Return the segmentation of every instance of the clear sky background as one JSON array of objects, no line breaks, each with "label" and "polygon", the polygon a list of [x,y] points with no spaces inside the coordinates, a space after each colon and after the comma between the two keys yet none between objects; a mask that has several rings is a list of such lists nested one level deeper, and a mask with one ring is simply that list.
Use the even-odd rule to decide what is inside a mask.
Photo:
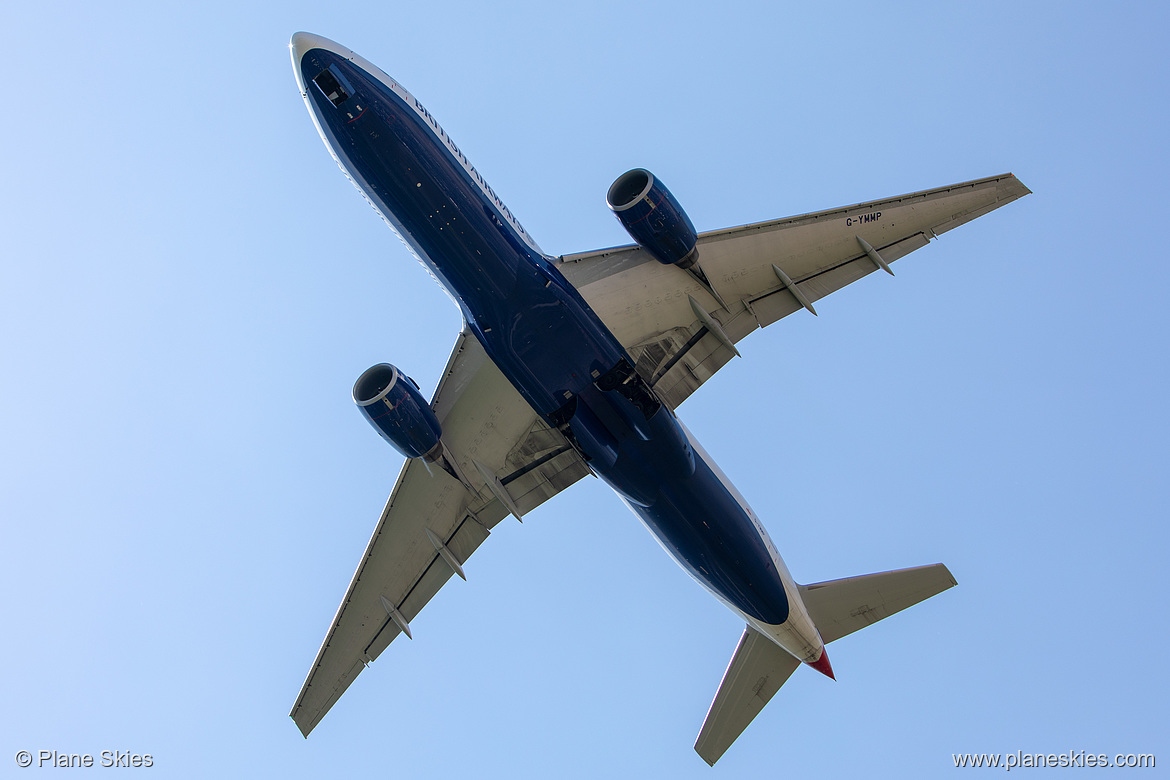
[{"label": "clear sky background", "polygon": [[[2,517],[0,774],[18,776],[16,750],[149,752],[153,776],[636,777],[944,776],[956,752],[1154,753],[1167,766],[1167,346],[1168,16],[1164,4],[1028,3],[452,3],[5,3],[0,13],[8,53],[0,173],[0,513]],[[679,412],[764,520],[798,582],[945,561],[960,586],[830,648],[838,682],[801,669],[712,771],[690,747],[743,626],[677,567],[604,484],[588,479],[518,522],[506,521],[429,606],[304,741],[287,715],[402,463],[352,408],[350,385],[368,365],[390,360],[433,391],[460,325],[459,313],[334,167],[299,97],[286,46],[299,28],[335,39],[383,67],[423,101],[545,250],[556,255],[629,242],[603,201],[611,180],[644,165],[668,183],[700,231],[812,211],[1013,171],[1035,194],[952,232],[895,265],[896,279],[878,273],[740,343],[742,353]]]}]

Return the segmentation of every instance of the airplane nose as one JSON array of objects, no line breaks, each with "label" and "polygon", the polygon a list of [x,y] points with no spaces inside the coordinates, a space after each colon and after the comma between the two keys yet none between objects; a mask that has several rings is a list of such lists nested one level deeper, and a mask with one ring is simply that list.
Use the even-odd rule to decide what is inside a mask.
[{"label": "airplane nose", "polygon": [[331,51],[341,51],[342,47],[327,38],[303,31],[294,33],[289,44],[294,64],[298,64],[305,53],[313,49],[323,49]]}]

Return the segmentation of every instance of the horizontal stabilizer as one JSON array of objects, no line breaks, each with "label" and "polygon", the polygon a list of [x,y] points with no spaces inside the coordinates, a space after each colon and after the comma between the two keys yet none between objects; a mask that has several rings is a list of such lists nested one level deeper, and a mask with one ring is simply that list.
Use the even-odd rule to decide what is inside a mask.
[{"label": "horizontal stabilizer", "polygon": [[[800,594],[809,615],[825,643],[838,639],[954,586],[957,582],[942,563],[927,566],[884,572],[800,586]],[[714,764],[747,727],[801,663],[761,633],[747,626],[725,674],[695,744],[695,750],[710,766]]]},{"label": "horizontal stabilizer", "polygon": [[956,581],[944,564],[931,565],[878,573],[800,586],[801,597],[814,624],[819,631],[823,641],[829,643],[878,621],[954,586]]},{"label": "horizontal stabilizer", "polygon": [[721,683],[695,744],[695,750],[712,767],[797,668],[800,662],[758,631],[748,626],[745,630]]}]

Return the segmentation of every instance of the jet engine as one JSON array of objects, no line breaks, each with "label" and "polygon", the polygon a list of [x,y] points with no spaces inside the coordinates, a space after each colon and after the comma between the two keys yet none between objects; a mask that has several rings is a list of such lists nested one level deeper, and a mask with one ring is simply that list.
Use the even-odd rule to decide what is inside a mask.
[{"label": "jet engine", "polygon": [[638,168],[622,174],[608,189],[607,204],[634,240],[660,262],[669,265],[676,265],[685,270],[693,266],[698,256],[696,245],[697,234],[691,221],[668,189],[649,170]]},{"label": "jet engine", "polygon": [[441,452],[440,442],[441,426],[433,411],[420,393],[417,383],[389,363],[381,363],[370,368],[359,377],[353,388],[353,398],[363,415],[387,442],[408,458],[424,457],[428,460],[435,460]]}]

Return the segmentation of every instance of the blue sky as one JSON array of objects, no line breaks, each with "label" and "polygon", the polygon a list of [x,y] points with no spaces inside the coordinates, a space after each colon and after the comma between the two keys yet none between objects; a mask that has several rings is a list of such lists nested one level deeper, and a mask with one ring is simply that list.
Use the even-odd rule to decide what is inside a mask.
[{"label": "blue sky", "polygon": [[[1152,753],[1169,763],[1165,608],[1168,268],[1164,243],[1168,77],[1163,6],[1048,3],[783,5],[743,3],[441,3],[78,4],[49,2],[0,8],[9,48],[7,121],[0,123],[0,361],[0,502],[3,524],[0,768],[19,750],[150,752],[155,776],[392,774],[405,777],[788,776],[918,776],[949,771],[954,752]],[[390,360],[432,391],[460,324],[457,311],[334,167],[296,91],[286,45],[298,28],[330,36],[379,64],[421,99],[547,252],[561,254],[628,242],[603,202],[610,181],[639,165],[664,178],[701,231],[826,208],[1012,171],[1036,193],[952,233],[895,265],[896,279],[878,273],[740,343],[742,353],[679,412],[764,520],[797,580],[807,582],[943,560],[960,587],[831,647],[837,682],[800,670],[713,771],[690,748],[743,626],[676,566],[606,486],[589,479],[517,523],[504,523],[415,622],[413,642],[396,641],[305,741],[286,717],[402,462],[351,408],[350,385],[369,364]]]}]

